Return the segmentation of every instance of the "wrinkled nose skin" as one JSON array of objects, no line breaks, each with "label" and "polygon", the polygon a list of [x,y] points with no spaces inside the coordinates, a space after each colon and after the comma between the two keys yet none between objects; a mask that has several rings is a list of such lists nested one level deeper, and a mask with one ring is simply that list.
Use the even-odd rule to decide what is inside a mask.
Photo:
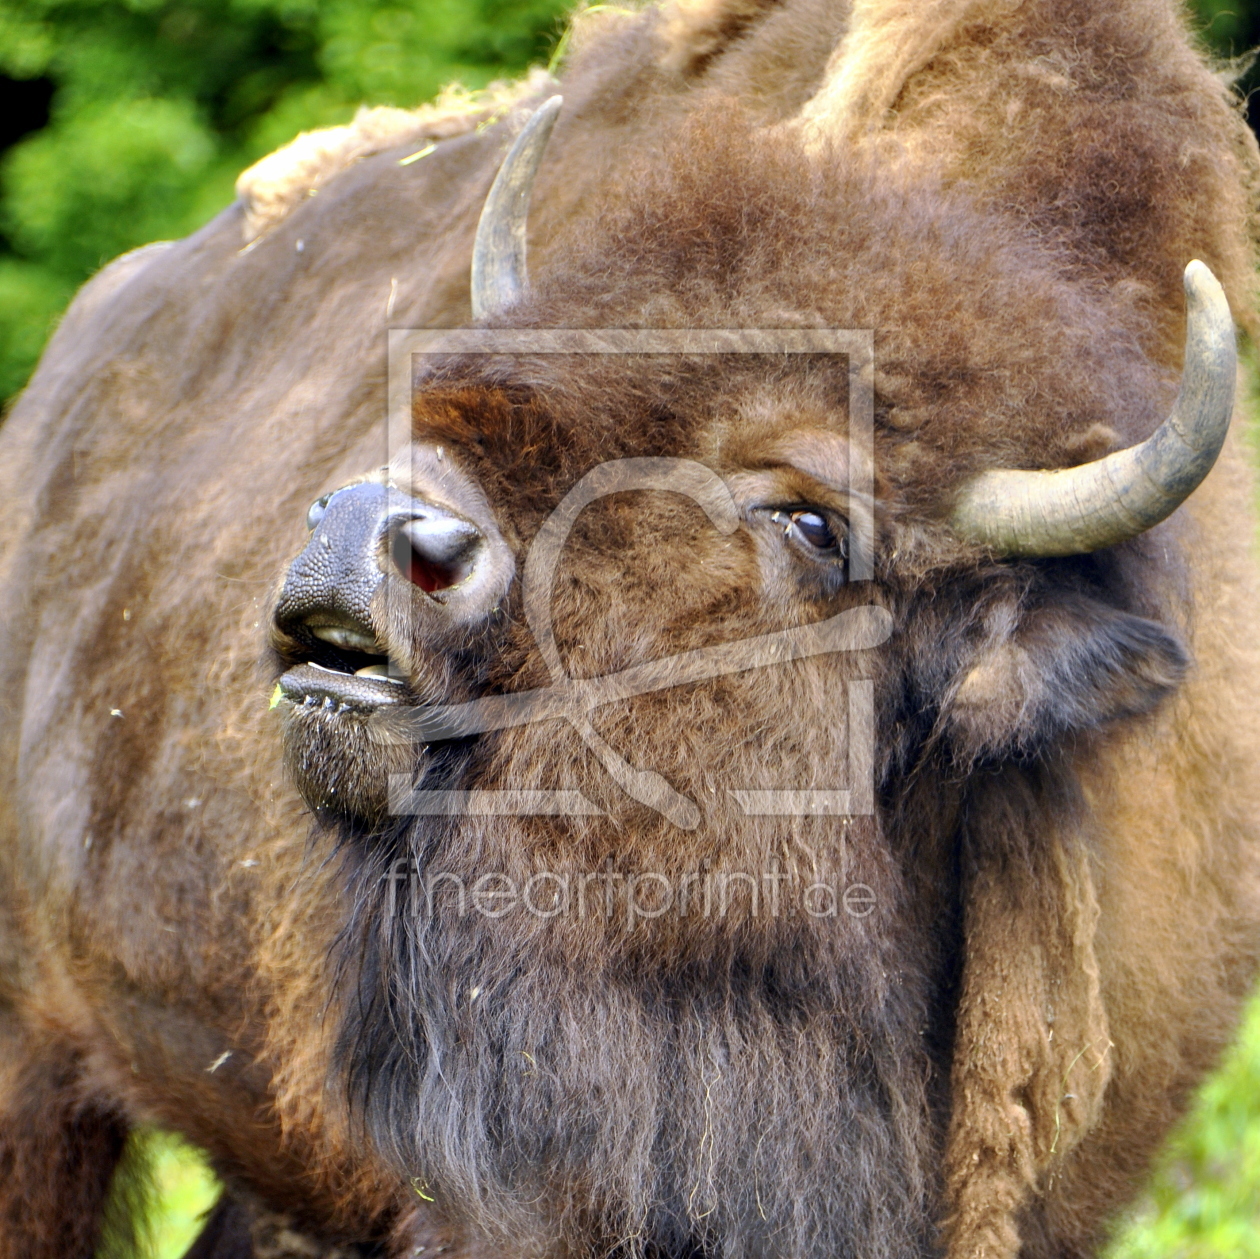
[{"label": "wrinkled nose skin", "polygon": [[422,506],[377,482],[364,482],[336,492],[328,501],[305,549],[290,566],[276,609],[276,623],[292,634],[312,612],[331,613],[368,628],[372,625],[371,600],[384,579],[381,561],[391,518],[410,515]]}]

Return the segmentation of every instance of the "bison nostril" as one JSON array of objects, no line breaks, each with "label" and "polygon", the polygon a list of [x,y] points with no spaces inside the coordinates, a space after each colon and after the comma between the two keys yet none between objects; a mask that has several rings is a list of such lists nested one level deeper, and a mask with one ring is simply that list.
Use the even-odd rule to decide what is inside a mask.
[{"label": "bison nostril", "polygon": [[324,517],[331,494],[325,494],[311,504],[306,517],[306,524],[309,531],[314,531]]},{"label": "bison nostril", "polygon": [[458,518],[437,514],[409,519],[397,526],[391,541],[391,553],[394,563],[402,575],[428,594],[448,589],[464,581],[472,572],[482,535],[474,526]]}]

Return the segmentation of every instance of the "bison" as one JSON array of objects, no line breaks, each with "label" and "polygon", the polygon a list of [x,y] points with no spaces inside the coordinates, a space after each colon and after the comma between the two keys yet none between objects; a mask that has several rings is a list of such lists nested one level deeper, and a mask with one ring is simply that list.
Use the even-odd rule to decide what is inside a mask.
[{"label": "bison", "polygon": [[156,1122],[205,1148],[228,1188],[193,1251],[201,1257],[275,1254],[279,1223],[345,1255],[951,1258],[1090,1255],[1233,1029],[1260,947],[1260,682],[1251,480],[1233,436],[1234,318],[1254,333],[1252,217],[1260,160],[1233,98],[1167,0],[675,0],[578,19],[565,73],[303,137],[242,176],[238,201],[194,237],[125,255],[84,287],[0,435],[2,617],[0,1255],[88,1257],[120,1200],[128,1130]]}]

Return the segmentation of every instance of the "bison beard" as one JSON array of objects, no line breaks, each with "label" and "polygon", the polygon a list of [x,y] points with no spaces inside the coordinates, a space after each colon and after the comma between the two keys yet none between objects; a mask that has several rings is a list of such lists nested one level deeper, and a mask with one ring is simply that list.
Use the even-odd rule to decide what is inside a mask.
[{"label": "bison beard", "polygon": [[[398,1167],[500,1244],[523,1254],[625,1250],[652,1255],[791,1253],[888,1256],[932,1253],[926,1204],[934,1176],[922,1046],[927,1017],[923,975],[906,971],[904,931],[889,917],[784,927],[775,941],[717,940],[702,959],[660,957],[658,947],[632,940],[588,970],[557,946],[556,933],[525,923],[458,916],[439,893],[434,913],[386,919],[384,867],[369,860],[355,874],[365,935],[358,1007],[346,1025],[340,1051],[353,1109]],[[420,856],[428,868],[465,869],[469,835],[429,837]],[[877,895],[903,900],[890,869]]]}]

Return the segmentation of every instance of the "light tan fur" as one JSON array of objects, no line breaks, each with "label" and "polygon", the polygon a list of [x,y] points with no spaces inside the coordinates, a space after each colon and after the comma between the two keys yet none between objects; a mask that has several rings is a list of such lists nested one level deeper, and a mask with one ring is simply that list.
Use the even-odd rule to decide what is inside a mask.
[{"label": "light tan fur", "polygon": [[522,103],[534,100],[556,83],[545,70],[537,69],[522,80],[496,83],[481,91],[469,91],[453,84],[432,103],[410,111],[391,107],[360,108],[350,124],[306,132],[249,167],[237,178],[236,191],[244,206],[243,239],[248,245],[282,221],[305,197],[317,195],[321,187],[351,164],[373,154],[409,141],[419,146],[459,137],[514,112],[521,113],[517,126],[529,115]]}]

